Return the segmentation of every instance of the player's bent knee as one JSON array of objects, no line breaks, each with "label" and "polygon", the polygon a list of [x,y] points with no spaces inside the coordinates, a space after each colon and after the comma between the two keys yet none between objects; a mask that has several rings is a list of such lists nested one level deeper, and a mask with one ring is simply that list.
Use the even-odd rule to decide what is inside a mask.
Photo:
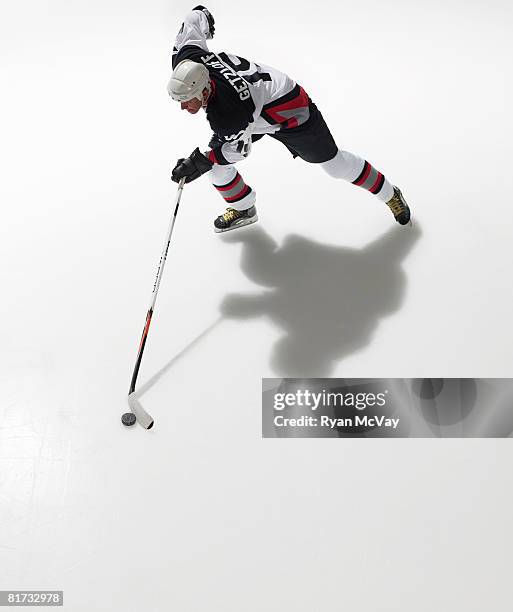
[{"label": "player's bent knee", "polygon": [[321,164],[322,168],[331,176],[338,179],[343,179],[351,182],[359,173],[364,163],[363,159],[347,151],[344,151],[339,149],[335,157]]},{"label": "player's bent knee", "polygon": [[224,185],[232,181],[237,174],[237,168],[233,165],[221,165],[215,164],[212,168],[207,174],[208,177],[213,184],[217,186]]}]

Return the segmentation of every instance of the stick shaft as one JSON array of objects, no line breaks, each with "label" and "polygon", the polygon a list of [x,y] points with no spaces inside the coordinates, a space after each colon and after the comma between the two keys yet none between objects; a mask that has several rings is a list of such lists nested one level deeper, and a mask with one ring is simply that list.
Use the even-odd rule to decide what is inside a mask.
[{"label": "stick shaft", "polygon": [[134,392],[137,379],[148,334],[160,284],[162,277],[172,235],[175,222],[179,207],[185,179],[181,179],[178,187],[174,212],[169,224],[164,245],[160,259],[156,277],[151,296],[150,303],[140,343],[136,361],[130,385],[129,394]]}]

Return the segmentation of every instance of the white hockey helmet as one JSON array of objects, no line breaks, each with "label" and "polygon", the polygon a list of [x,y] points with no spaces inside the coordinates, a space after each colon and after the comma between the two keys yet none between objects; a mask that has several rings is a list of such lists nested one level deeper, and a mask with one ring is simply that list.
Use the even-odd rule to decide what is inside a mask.
[{"label": "white hockey helmet", "polygon": [[173,100],[181,102],[188,101],[195,98],[202,99],[202,93],[205,88],[209,89],[210,79],[208,69],[203,65],[191,60],[183,60],[174,69],[167,88],[170,96]]}]

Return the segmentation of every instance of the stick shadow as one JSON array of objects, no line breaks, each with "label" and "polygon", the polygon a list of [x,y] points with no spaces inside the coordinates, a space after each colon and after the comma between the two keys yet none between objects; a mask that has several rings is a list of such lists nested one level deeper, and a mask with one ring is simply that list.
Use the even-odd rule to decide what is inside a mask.
[{"label": "stick shadow", "polygon": [[268,317],[283,333],[272,350],[271,366],[276,375],[286,377],[316,377],[329,376],[338,362],[368,345],[380,321],[398,310],[404,299],[407,279],[401,265],[421,235],[420,227],[416,224],[406,228],[395,226],[362,249],[332,246],[321,244],[300,235],[288,235],[279,246],[260,225],[223,235],[222,239],[228,243],[242,243],[241,269],[249,279],[265,289],[255,293],[236,293],[227,295],[220,306],[222,317],[237,319]]}]

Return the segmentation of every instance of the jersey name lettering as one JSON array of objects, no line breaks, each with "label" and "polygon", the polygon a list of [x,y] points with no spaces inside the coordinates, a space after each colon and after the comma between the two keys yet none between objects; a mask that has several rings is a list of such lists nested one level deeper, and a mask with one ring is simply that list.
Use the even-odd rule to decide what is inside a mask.
[{"label": "jersey name lettering", "polygon": [[202,56],[201,59],[205,65],[215,69],[225,77],[238,94],[241,101],[247,100],[251,95],[246,81],[235,72],[235,71],[219,60],[215,54],[209,54],[211,55]]}]

